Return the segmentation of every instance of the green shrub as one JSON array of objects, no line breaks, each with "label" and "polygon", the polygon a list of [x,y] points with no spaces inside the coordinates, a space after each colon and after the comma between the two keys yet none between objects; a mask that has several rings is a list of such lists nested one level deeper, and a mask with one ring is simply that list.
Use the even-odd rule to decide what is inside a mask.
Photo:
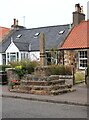
[{"label": "green shrub", "polygon": [[15,66],[20,66],[21,63],[18,61],[14,61],[16,62],[13,61],[8,63],[11,64],[9,65],[13,68],[17,67]]},{"label": "green shrub", "polygon": [[12,68],[11,67],[10,65],[0,65],[0,71],[5,71],[7,67],[8,68]]},{"label": "green shrub", "polygon": [[89,75],[89,64],[88,66],[88,77]]},{"label": "green shrub", "polygon": [[27,71],[21,66],[16,66],[13,70],[17,75],[18,73],[18,75],[21,80],[21,77],[25,76],[23,75],[27,73]]},{"label": "green shrub", "polygon": [[67,66],[61,65],[52,65],[50,66],[49,67],[50,73],[53,75],[71,75],[72,73],[71,68]]},{"label": "green shrub", "polygon": [[26,70],[28,74],[32,74],[30,73],[34,72],[34,68],[38,66],[38,62],[34,61],[24,60],[25,61],[21,61],[21,64],[25,70]]},{"label": "green shrub", "polygon": [[65,75],[72,75],[72,68],[68,66],[65,66]]},{"label": "green shrub", "polygon": [[34,61],[25,60],[18,62],[10,62],[10,65],[13,67],[11,68],[15,68],[13,70],[17,75],[18,73],[20,79],[22,77],[26,74],[32,74],[30,73],[34,72],[34,68],[38,65],[38,62]]}]

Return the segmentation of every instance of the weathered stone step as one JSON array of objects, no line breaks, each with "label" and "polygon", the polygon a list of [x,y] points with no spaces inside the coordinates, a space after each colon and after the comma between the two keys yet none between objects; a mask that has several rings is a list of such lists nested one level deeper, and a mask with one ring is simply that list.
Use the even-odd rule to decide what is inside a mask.
[{"label": "weathered stone step", "polygon": [[[33,90],[31,89],[36,90],[48,90],[46,91],[50,90],[48,91],[52,90],[56,90],[60,89],[71,88],[73,86],[71,85],[67,85],[63,84],[65,85],[55,85],[51,86],[53,85],[49,86],[45,86],[33,85],[27,85],[19,86],[20,89],[29,90]],[[18,87],[17,86],[17,88],[18,88]]]},{"label": "weathered stone step", "polygon": [[[57,85],[55,86],[32,86],[32,89],[35,90],[47,90],[48,91],[61,89],[69,88],[73,87],[71,85],[67,86],[69,85],[58,85],[60,86]],[[31,86],[30,85],[30,87],[31,87]]]},{"label": "weathered stone step", "polygon": [[30,91],[22,89],[12,89],[9,91],[14,92],[27,93],[33,94],[44,95],[57,95],[66,93],[75,91],[75,89],[72,88],[70,89],[57,90],[50,91],[42,90],[30,90]]},{"label": "weathered stone step", "polygon": [[59,75],[59,79],[72,79],[73,77],[73,75]]},{"label": "weathered stone step", "polygon": [[76,90],[72,88],[66,89],[68,88],[64,89],[60,90],[61,89],[57,90],[52,90],[50,94],[56,95],[65,93],[70,92],[72,92]]},{"label": "weathered stone step", "polygon": [[22,80],[21,83],[22,81],[22,85],[36,85],[45,86],[50,85],[61,84],[59,85],[65,84],[65,80],[58,80],[46,81],[26,81]]},{"label": "weathered stone step", "polygon": [[51,87],[51,90],[55,90],[68,88],[72,88],[72,85],[68,85],[64,84],[62,85],[55,85]]}]

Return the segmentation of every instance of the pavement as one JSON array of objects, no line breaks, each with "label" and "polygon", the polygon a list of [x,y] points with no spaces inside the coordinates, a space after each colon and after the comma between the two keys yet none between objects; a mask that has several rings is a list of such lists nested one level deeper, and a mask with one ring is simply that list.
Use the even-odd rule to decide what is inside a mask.
[{"label": "pavement", "polygon": [[87,92],[88,93],[89,88],[86,87],[85,83],[81,83],[81,84],[74,85],[73,88],[77,90],[76,91],[63,94],[57,95],[38,95],[23,93],[10,92],[8,89],[8,86],[6,85],[1,86],[0,84],[0,91],[3,91],[1,92],[0,92],[0,96],[2,96],[2,98],[5,97],[7,97],[21,99],[31,100],[38,101],[49,102],[54,103],[69,104],[74,105],[89,106],[88,96]]}]

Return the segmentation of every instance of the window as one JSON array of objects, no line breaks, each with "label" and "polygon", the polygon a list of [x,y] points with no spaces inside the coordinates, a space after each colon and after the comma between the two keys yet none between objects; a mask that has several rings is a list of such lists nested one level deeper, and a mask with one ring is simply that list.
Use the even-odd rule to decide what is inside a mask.
[{"label": "window", "polygon": [[24,53],[21,53],[21,60],[25,59],[24,58]]},{"label": "window", "polygon": [[58,32],[59,35],[63,34],[65,31],[66,30],[62,30]]},{"label": "window", "polygon": [[10,53],[10,61],[16,61],[16,53]]},{"label": "window", "polygon": [[20,38],[22,35],[23,34],[19,34],[16,38]]},{"label": "window", "polygon": [[21,60],[28,59],[28,53],[22,52],[21,55]]},{"label": "window", "polygon": [[12,61],[18,61],[19,57],[19,53],[18,52],[14,53],[15,52],[11,53],[7,53],[7,64]]},{"label": "window", "polygon": [[47,57],[47,65],[51,65],[51,53],[49,52],[46,53]]},{"label": "window", "polygon": [[79,51],[79,68],[81,69],[85,69],[87,66],[87,51]]},{"label": "window", "polygon": [[34,34],[34,38],[37,38],[38,37],[40,33],[38,33],[38,32]]}]

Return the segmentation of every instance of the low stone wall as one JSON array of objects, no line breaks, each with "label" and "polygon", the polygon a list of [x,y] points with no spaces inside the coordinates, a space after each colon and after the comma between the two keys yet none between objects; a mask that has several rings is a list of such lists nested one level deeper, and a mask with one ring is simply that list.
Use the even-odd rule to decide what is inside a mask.
[{"label": "low stone wall", "polygon": [[[33,75],[29,74],[24,76],[22,79],[23,80],[29,80],[42,81],[46,81],[59,80],[57,79],[61,80],[65,80],[66,85],[67,84],[69,84],[73,85],[73,76],[71,75],[50,75],[50,73],[48,73],[48,68],[44,67],[42,68],[44,69],[40,68],[35,69],[35,74]],[[14,74],[13,69],[10,68],[5,71],[7,71],[7,75],[8,81],[15,80],[19,80],[19,76],[15,73]]]},{"label": "low stone wall", "polygon": [[19,80],[19,76],[15,73],[14,73],[12,68],[8,68],[6,69],[8,82],[12,80]]}]

